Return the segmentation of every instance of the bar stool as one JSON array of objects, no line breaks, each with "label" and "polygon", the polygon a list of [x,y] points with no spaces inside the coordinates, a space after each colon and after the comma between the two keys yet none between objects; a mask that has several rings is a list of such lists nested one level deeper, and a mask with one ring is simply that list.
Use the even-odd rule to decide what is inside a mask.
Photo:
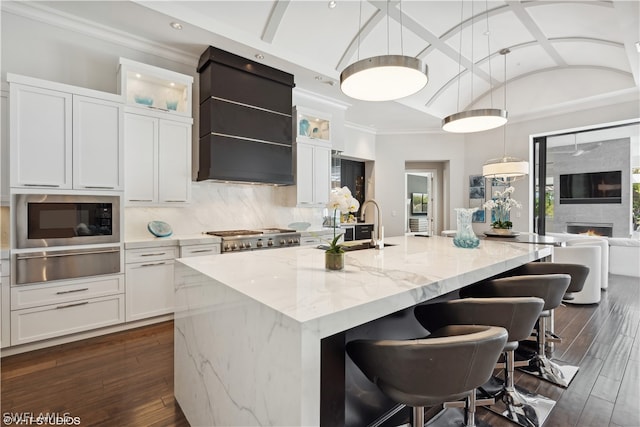
[{"label": "bar stool", "polygon": [[[586,265],[570,263],[548,262],[532,262],[523,265],[506,273],[506,276],[546,274],[568,274],[572,277],[569,286],[563,298],[563,302],[573,303],[576,298],[576,293],[582,299],[580,293],[583,289],[587,280],[590,270]],[[554,314],[555,310],[552,310],[547,324],[548,330],[544,332],[547,334],[545,351],[548,357],[551,357],[553,350],[553,343],[562,341],[560,337],[555,334],[554,327]],[[579,259],[574,260],[579,262]]]},{"label": "bar stool", "polygon": [[424,426],[424,407],[438,405],[448,401],[467,399],[466,408],[470,416],[465,426],[475,426],[475,388],[486,382],[491,376],[496,362],[507,340],[507,332],[504,328],[489,326],[467,325],[457,325],[441,328],[425,339],[403,340],[357,340],[347,343],[346,350],[349,356],[370,381],[376,384],[388,397],[397,402],[413,408],[413,427]]},{"label": "bar stool", "polygon": [[[542,425],[555,405],[555,401],[546,397],[528,392],[516,390],[514,383],[514,369],[516,365],[514,353],[520,342],[530,335],[545,303],[541,298],[531,297],[497,298],[471,298],[419,305],[414,308],[414,314],[419,323],[427,330],[436,330],[446,325],[475,324],[499,326],[505,328],[508,333],[508,340],[503,349],[504,363],[497,363],[496,368],[505,368],[505,378],[498,392],[493,397],[499,402],[487,408],[520,425],[529,427]],[[492,383],[498,382],[492,378]]]},{"label": "bar stool", "polygon": [[[500,278],[474,284],[460,290],[460,294],[463,298],[470,297],[514,297],[531,296],[538,297],[544,300],[544,306],[538,320],[538,331],[547,331],[547,321],[551,314],[551,310],[559,306],[571,280],[571,276],[564,274],[548,274],[546,275],[526,275]],[[534,375],[560,386],[567,387],[579,369],[577,366],[561,365],[547,358],[545,353],[546,333],[538,333],[536,337],[537,345],[537,352],[529,362],[528,366],[519,369],[525,372]]]}]

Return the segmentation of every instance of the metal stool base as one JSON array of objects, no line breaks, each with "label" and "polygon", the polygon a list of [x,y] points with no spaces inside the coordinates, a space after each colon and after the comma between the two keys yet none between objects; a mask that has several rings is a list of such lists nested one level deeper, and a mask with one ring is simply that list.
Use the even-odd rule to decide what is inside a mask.
[{"label": "metal stool base", "polygon": [[[489,406],[485,406],[485,408],[505,418],[514,423],[524,427],[539,427],[543,425],[556,403],[556,401],[516,386],[512,389],[503,390],[495,396],[496,400],[496,404]],[[493,389],[503,384],[502,380],[493,376],[486,388]]]},{"label": "metal stool base", "polygon": [[577,366],[560,364],[544,356],[536,355],[530,361],[529,366],[518,368],[521,371],[538,377],[547,381],[565,388],[567,388],[579,369]]},{"label": "metal stool base", "polygon": [[[465,421],[465,412],[464,408],[445,408],[429,419],[425,425],[425,427],[469,427]],[[476,416],[474,426],[477,427],[491,427],[491,425],[481,419],[480,421]]]}]

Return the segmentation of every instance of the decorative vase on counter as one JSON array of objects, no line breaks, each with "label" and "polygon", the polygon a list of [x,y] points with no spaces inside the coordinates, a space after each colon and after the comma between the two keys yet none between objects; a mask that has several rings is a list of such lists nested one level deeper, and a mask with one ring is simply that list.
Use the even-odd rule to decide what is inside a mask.
[{"label": "decorative vase on counter", "polygon": [[342,270],[344,267],[344,253],[339,253],[325,252],[325,265],[326,269],[331,270]]},{"label": "decorative vase on counter", "polygon": [[472,227],[472,216],[474,212],[478,210],[478,208],[455,208],[457,219],[457,230],[453,240],[455,246],[463,248],[476,248],[480,243],[479,239],[475,234]]}]

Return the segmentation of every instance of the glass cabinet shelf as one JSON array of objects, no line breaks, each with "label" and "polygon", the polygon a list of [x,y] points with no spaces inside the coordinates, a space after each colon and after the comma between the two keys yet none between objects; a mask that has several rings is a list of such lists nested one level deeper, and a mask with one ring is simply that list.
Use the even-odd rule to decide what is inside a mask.
[{"label": "glass cabinet shelf", "polygon": [[127,105],[161,111],[188,117],[192,117],[192,89],[193,77],[124,58],[120,58],[118,74],[118,92],[124,96]]},{"label": "glass cabinet shelf", "polygon": [[328,114],[313,111],[305,107],[297,106],[294,107],[295,127],[296,141],[306,141],[325,142],[330,143],[331,139],[331,128],[330,126],[331,116]]}]

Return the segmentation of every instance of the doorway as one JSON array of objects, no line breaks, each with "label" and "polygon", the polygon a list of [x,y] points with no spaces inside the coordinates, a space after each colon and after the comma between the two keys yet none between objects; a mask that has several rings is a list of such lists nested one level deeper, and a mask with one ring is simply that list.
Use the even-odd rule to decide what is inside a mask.
[{"label": "doorway", "polygon": [[405,210],[405,234],[410,235],[418,233],[422,234],[433,235],[437,227],[438,195],[438,175],[436,170],[424,170],[422,171],[410,171],[405,172],[405,193],[406,197]]}]

